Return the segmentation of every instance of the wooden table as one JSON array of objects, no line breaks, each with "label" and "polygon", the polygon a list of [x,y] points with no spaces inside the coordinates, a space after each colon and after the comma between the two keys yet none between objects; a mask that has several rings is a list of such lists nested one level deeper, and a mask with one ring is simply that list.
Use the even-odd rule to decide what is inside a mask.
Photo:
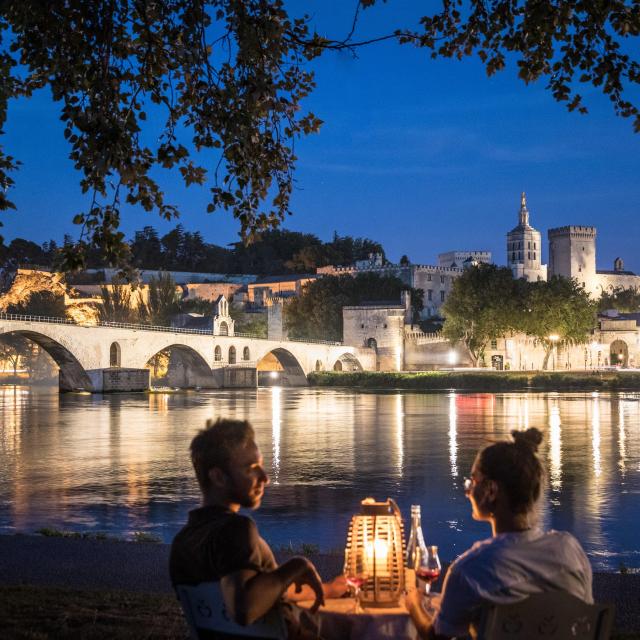
[{"label": "wooden table", "polygon": [[[321,638],[328,640],[417,640],[417,632],[403,604],[392,608],[365,608],[362,612],[354,613],[354,598],[341,598],[339,599],[327,599],[324,606],[318,610],[318,614]],[[312,605],[312,601],[303,601],[298,604],[307,609]]]}]

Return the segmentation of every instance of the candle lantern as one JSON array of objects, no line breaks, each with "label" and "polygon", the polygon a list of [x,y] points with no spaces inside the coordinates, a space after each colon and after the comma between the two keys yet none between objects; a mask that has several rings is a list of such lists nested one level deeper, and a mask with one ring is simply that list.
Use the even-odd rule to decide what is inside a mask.
[{"label": "candle lantern", "polygon": [[388,498],[385,502],[377,502],[372,498],[367,498],[361,502],[361,513],[353,516],[350,522],[345,553],[345,575],[348,577],[357,573],[363,574],[362,603],[367,606],[374,607],[394,606],[398,604],[405,585],[404,564],[404,539],[402,517],[399,509],[394,500]]}]

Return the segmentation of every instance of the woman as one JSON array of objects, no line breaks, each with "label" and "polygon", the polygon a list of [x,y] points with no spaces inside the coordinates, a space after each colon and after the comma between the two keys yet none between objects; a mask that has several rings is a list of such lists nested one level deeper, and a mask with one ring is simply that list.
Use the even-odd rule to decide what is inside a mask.
[{"label": "woman", "polygon": [[465,481],[465,492],[471,503],[473,519],[491,523],[493,537],[476,543],[452,564],[445,580],[439,612],[432,618],[421,606],[419,593],[414,590],[407,597],[407,607],[422,639],[440,640],[473,633],[485,606],[517,602],[532,594],[555,590],[567,592],[592,604],[592,571],[588,560],[578,541],[570,533],[553,531],[544,532],[535,526],[535,509],[540,493],[544,471],[536,453],[543,435],[536,427],[525,431],[512,431],[513,440],[492,444],[479,452],[472,467],[471,478]]}]

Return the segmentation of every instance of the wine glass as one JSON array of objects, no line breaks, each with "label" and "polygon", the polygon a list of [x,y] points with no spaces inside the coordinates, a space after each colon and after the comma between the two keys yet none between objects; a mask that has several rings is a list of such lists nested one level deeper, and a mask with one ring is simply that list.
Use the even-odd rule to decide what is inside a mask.
[{"label": "wine glass", "polygon": [[419,589],[424,588],[424,593],[428,596],[430,592],[431,584],[440,577],[441,565],[438,555],[438,547],[434,545],[426,546],[426,553],[421,554],[420,560],[416,570],[416,575]]},{"label": "wine glass", "polygon": [[345,561],[345,576],[347,584],[353,592],[354,600],[354,613],[361,613],[362,609],[360,605],[360,592],[362,587],[366,582],[368,578],[368,566],[365,551],[362,547],[351,551],[351,557]]}]

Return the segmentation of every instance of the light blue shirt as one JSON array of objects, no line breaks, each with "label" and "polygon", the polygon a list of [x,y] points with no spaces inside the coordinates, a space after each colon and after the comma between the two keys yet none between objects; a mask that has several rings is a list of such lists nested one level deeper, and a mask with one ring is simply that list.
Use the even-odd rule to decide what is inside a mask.
[{"label": "light blue shirt", "polygon": [[478,624],[483,607],[494,604],[508,604],[522,600],[532,594],[557,590],[567,592],[589,603],[593,603],[592,590],[592,568],[579,542],[570,533],[554,531],[542,532],[539,528],[522,532],[501,534],[476,543],[452,564],[445,580],[440,610],[435,619],[434,625],[436,633],[450,637],[467,636],[470,625]]}]

